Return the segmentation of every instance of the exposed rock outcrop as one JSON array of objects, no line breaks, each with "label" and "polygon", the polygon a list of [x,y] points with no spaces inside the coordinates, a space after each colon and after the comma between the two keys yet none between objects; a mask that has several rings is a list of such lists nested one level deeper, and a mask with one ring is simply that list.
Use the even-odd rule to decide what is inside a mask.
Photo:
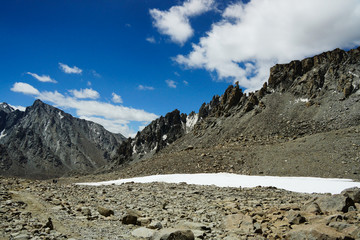
[{"label": "exposed rock outcrop", "polygon": [[120,164],[126,161],[142,159],[144,157],[148,158],[187,133],[189,131],[190,131],[197,120],[197,114],[192,113],[188,116],[185,114],[181,114],[179,110],[174,110],[174,111],[167,113],[164,117],[162,116],[152,122],[136,135],[134,139],[130,138],[126,141],[121,144],[118,151]]}]

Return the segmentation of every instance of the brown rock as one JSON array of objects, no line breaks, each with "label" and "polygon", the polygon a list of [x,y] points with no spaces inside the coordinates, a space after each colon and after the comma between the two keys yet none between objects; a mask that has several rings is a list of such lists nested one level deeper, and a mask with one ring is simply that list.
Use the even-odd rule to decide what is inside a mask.
[{"label": "brown rock", "polygon": [[318,224],[314,225],[298,225],[294,226],[294,229],[288,232],[286,236],[286,239],[293,240],[312,239],[316,240],[317,239],[336,240],[345,239],[354,239],[344,234],[339,232],[334,229],[323,224]]},{"label": "brown rock", "polygon": [[98,207],[98,211],[100,215],[107,217],[113,215],[114,215],[114,211],[106,208],[100,207]]}]

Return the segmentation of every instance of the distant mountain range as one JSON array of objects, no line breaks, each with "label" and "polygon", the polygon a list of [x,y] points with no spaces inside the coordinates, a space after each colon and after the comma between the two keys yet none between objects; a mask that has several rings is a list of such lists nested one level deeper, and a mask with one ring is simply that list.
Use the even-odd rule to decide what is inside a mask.
[{"label": "distant mountain range", "polygon": [[238,84],[230,85],[221,96],[214,96],[210,102],[202,105],[197,113],[193,112],[188,115],[175,110],[153,121],[133,138],[126,139],[121,135],[108,132],[101,126],[92,122],[78,119],[38,100],[24,112],[14,109],[6,103],[0,104],[0,173],[4,175],[13,175],[42,178],[94,172],[119,171],[124,175],[141,175],[183,172],[215,172],[224,171],[251,174],[349,177],[360,176],[359,154],[360,148],[360,48],[347,51],[337,49],[299,61],[293,61],[287,64],[278,64],[271,68],[269,80],[256,92],[244,93]]},{"label": "distant mountain range", "polygon": [[46,104],[39,100],[36,100],[33,105],[27,108],[25,112],[13,109],[11,106],[5,103],[0,104],[0,173],[4,175],[13,175],[37,178],[45,178],[61,176],[65,174],[76,173],[87,173],[108,165],[114,160],[118,146],[125,138],[120,134],[113,134],[104,129],[101,125],[88,121],[76,118],[56,108]]}]

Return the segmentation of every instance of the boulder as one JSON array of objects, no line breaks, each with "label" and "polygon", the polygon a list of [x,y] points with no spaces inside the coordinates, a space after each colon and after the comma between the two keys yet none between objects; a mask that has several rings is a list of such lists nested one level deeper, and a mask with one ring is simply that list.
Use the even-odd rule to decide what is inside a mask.
[{"label": "boulder", "polygon": [[351,188],[347,189],[346,189],[341,192],[341,194],[352,199],[354,202],[355,203],[360,203],[360,188],[356,187]]},{"label": "boulder", "polygon": [[152,239],[156,231],[151,229],[149,229],[145,227],[141,227],[136,229],[131,232],[131,235],[137,238]]},{"label": "boulder", "polygon": [[177,230],[177,231],[170,233],[168,237],[162,238],[160,239],[163,240],[194,240],[195,238],[193,232],[190,230]]},{"label": "boulder", "polygon": [[223,219],[222,224],[221,224],[224,229],[229,230],[239,229],[241,232],[248,233],[253,233],[254,231],[253,219],[250,216],[242,214],[243,213],[237,213],[239,214],[234,214],[225,216]]},{"label": "boulder", "polygon": [[128,210],[127,212],[122,219],[122,223],[128,225],[130,224],[135,225],[141,225],[141,224],[138,220],[139,217],[140,219],[141,214],[138,212],[134,210]]},{"label": "boulder", "polygon": [[100,215],[107,217],[113,215],[114,215],[114,211],[113,210],[102,207],[98,207],[98,211]]},{"label": "boulder", "polygon": [[294,226],[294,229],[293,229],[287,233],[286,238],[286,239],[293,240],[314,239],[312,240],[321,239],[333,240],[348,239],[352,239],[352,238],[344,234],[339,232],[334,229],[323,224],[316,224],[312,225],[298,225]]},{"label": "boulder", "polygon": [[329,212],[348,212],[349,207],[353,206],[354,207],[355,207],[354,202],[351,198],[340,194],[335,195],[325,196],[324,196],[317,199],[316,201],[322,213]]}]

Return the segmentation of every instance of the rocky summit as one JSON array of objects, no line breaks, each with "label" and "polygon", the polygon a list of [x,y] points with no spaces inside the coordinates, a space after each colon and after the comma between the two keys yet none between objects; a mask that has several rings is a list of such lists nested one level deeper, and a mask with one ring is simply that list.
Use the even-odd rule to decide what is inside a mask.
[{"label": "rocky summit", "polygon": [[1,157],[0,168],[0,174],[5,175],[25,176],[32,178],[51,178],[61,176],[65,174],[74,174],[87,173],[106,166],[111,163],[118,147],[119,143],[125,139],[122,135],[108,132],[101,126],[95,123],[75,118],[68,114],[58,109],[44,103],[37,99],[32,106],[27,108],[25,112],[15,110],[10,106],[4,103],[0,107],[0,153]]}]

